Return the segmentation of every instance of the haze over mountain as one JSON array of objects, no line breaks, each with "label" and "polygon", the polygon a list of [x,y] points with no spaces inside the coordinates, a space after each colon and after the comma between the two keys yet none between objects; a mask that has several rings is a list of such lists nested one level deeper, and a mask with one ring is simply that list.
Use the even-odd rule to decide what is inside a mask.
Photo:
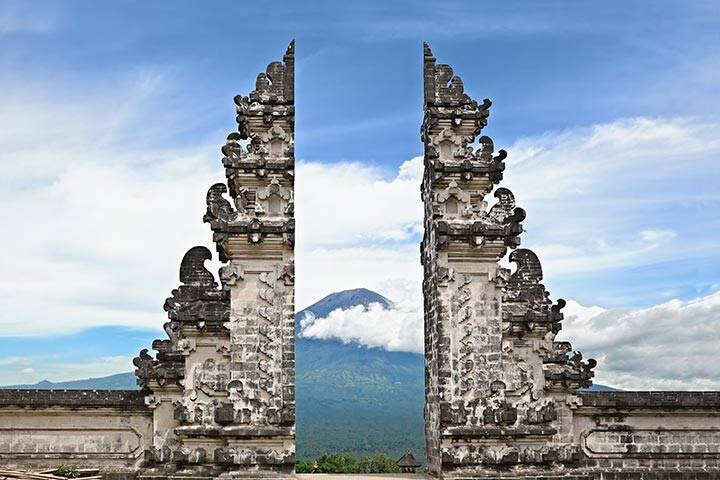
[{"label": "haze over mountain", "polygon": [[[384,452],[398,457],[409,447],[421,457],[424,450],[423,412],[424,390],[423,355],[416,353],[387,351],[381,348],[370,348],[355,342],[345,342],[335,339],[319,339],[303,337],[302,322],[309,314],[320,319],[339,309],[377,304],[386,309],[394,304],[378,293],[362,288],[333,293],[296,314],[297,323],[296,358],[297,444],[297,456],[301,459],[316,457],[327,452],[352,454],[358,456]],[[18,385],[5,388],[74,389],[137,389],[133,371],[104,377],[54,383],[46,380],[32,385]],[[613,390],[601,385],[594,385],[592,390]]]}]

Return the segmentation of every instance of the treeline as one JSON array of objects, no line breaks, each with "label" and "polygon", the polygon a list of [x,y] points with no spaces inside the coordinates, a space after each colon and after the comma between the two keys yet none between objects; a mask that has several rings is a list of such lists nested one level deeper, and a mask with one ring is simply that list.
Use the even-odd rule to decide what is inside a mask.
[{"label": "treeline", "polygon": [[316,459],[306,460],[298,460],[296,463],[296,473],[303,473],[399,473],[400,469],[396,464],[396,460],[383,453],[379,453],[371,457],[367,457],[357,458],[350,455],[332,454],[326,454],[321,456]]}]

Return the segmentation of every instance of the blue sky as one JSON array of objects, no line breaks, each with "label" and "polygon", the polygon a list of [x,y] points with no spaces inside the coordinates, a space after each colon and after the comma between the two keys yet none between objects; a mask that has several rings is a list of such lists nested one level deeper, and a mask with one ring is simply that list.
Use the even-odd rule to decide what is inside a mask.
[{"label": "blue sky", "polygon": [[[234,126],[232,96],[252,90],[256,73],[281,55],[290,39],[297,40],[298,278],[298,306],[302,308],[337,288],[370,287],[402,303],[397,332],[418,329],[418,187],[419,126],[422,118],[421,44],[428,40],[440,62],[451,64],[473,98],[494,100],[487,134],[510,153],[505,182],[528,212],[523,244],[540,252],[551,294],[612,312],[643,312],[676,299],[684,308],[700,298],[706,327],[718,326],[714,296],[720,287],[718,160],[720,132],[720,8],[716,2],[562,1],[434,2],[42,2],[3,2],[0,6],[0,142],[0,209],[7,220],[2,246],[6,255],[0,294],[4,310],[0,320],[0,383],[21,383],[115,373],[162,331],[162,302],[176,284],[179,259],[189,246],[209,243],[210,232],[201,222],[206,187],[223,178],[218,149]],[[673,388],[720,382],[720,371],[704,372],[707,383],[697,384],[677,372]],[[589,344],[599,356],[626,346]],[[608,377],[633,387],[632,377]],[[573,330],[579,335],[602,335],[595,330]],[[390,345],[413,345],[393,338]]]}]

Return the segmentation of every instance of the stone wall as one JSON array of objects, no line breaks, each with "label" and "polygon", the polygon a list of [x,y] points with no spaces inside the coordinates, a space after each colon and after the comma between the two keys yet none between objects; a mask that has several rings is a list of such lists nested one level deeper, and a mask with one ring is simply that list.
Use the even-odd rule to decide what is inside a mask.
[{"label": "stone wall", "polygon": [[584,456],[582,468],[592,472],[604,472],[606,478],[640,478],[651,478],[652,474],[675,470],[680,473],[675,478],[720,478],[720,392],[583,392],[578,395],[576,404],[572,405],[574,442],[581,446]]},{"label": "stone wall", "polygon": [[152,342],[153,355],[145,348],[133,361],[141,392],[0,391],[0,461],[18,467],[54,466],[60,463],[97,466],[116,471],[131,471],[146,479],[282,478],[293,477],[295,460],[294,227],[294,41],[280,61],[273,62],[257,77],[255,91],[235,97],[237,127],[221,150],[226,182],[210,186],[206,199],[207,211],[202,220],[210,226],[222,266],[216,278],[204,264],[213,257],[209,249],[199,246],[189,249],[180,263],[179,285],[163,303],[169,319],[164,325],[166,337]]},{"label": "stone wall", "polygon": [[[582,392],[592,383],[594,360],[586,360],[567,342],[554,341],[562,323],[564,300],[552,301],[544,286],[540,261],[532,251],[519,247],[525,211],[516,206],[512,191],[500,186],[507,154],[480,132],[487,124],[491,101],[476,102],[465,93],[462,81],[448,65],[439,64],[426,44],[424,48],[424,86],[425,116],[421,132],[425,148],[425,171],[421,186],[426,226],[421,248],[425,316],[426,398],[425,414],[429,473],[441,478],[674,479],[720,479],[720,392]],[[206,247],[192,247],[181,260],[178,287],[164,303],[166,337],[152,342],[153,355],[144,349],[134,360],[141,392],[0,390],[0,464],[23,468],[44,468],[66,463],[134,473],[145,479],[282,479],[294,476],[295,447],[294,242],[294,46],[292,42],[281,61],[273,62],[257,78],[255,91],[235,97],[237,127],[221,150],[226,182],[210,186],[204,221],[209,224],[222,266],[216,278],[204,265],[213,255]],[[510,269],[498,264],[509,251]]]},{"label": "stone wall", "polygon": [[54,468],[61,464],[98,468],[112,472],[137,471],[152,437],[152,412],[145,406],[144,394],[138,391],[99,391],[77,390],[63,391],[41,390],[0,390],[0,465],[11,468],[36,469]]},{"label": "stone wall", "polygon": [[[438,64],[428,46],[424,47],[425,115],[421,131],[425,149],[425,171],[421,188],[425,214],[425,232],[420,251],[425,274],[423,285],[425,313],[426,399],[425,416],[429,473],[442,478],[573,478],[600,479],[623,478],[720,478],[720,419],[719,393],[663,392],[582,393],[581,389],[591,385],[595,360],[586,360],[567,342],[554,341],[563,321],[563,299],[553,302],[542,283],[543,275],[539,258],[529,249],[519,248],[525,211],[517,207],[511,190],[497,186],[503,178],[505,151],[495,152],[491,138],[479,135],[487,123],[491,101],[476,102],[465,93],[463,82],[448,65]],[[510,270],[499,265],[509,249]]]},{"label": "stone wall", "polygon": [[294,43],[290,44],[282,61],[273,62],[257,77],[256,89],[247,96],[235,96],[237,130],[229,134],[221,152],[227,182],[211,185],[206,196],[207,211],[202,220],[210,225],[222,266],[218,274],[220,285],[203,264],[213,256],[206,247],[193,247],[183,258],[180,269],[181,285],[164,304],[170,320],[164,325],[168,339],[154,341],[155,358],[144,351],[134,361],[139,382],[148,391],[147,402],[154,410],[154,436],[141,472],[142,478],[283,478],[293,476],[295,458],[294,305]]}]

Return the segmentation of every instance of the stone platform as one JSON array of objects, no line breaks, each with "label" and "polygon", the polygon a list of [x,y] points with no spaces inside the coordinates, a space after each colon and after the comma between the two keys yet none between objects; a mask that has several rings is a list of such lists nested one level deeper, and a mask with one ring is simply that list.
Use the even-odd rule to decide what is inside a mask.
[{"label": "stone platform", "polygon": [[328,480],[351,479],[355,480],[364,479],[379,479],[383,480],[404,479],[428,479],[433,478],[423,474],[297,474],[297,479],[318,480]]}]

